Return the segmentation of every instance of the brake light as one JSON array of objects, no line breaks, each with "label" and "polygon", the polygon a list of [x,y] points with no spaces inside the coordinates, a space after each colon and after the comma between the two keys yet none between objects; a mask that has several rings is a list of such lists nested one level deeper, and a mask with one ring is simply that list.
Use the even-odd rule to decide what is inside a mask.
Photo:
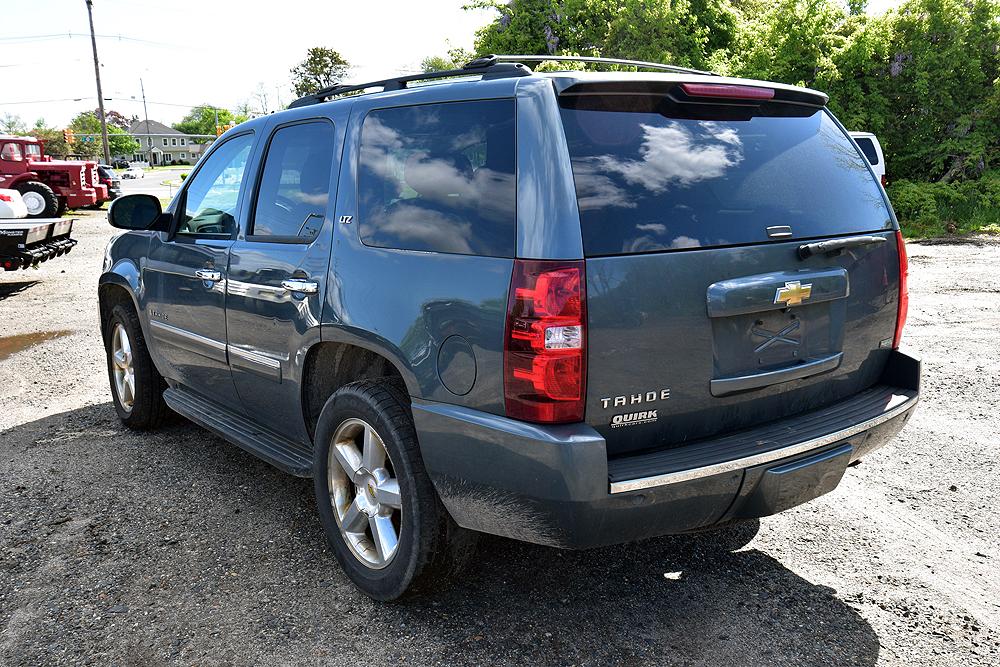
[{"label": "brake light", "polygon": [[13,201],[11,196],[9,195],[4,194],[0,193],[0,201],[8,202],[12,202]]},{"label": "brake light", "polygon": [[760,100],[768,100],[773,99],[775,92],[772,88],[724,84],[707,84],[685,83],[679,87],[688,95],[694,97],[703,97]]},{"label": "brake light", "polygon": [[902,331],[906,321],[908,310],[908,260],[905,247],[905,243],[903,238],[901,232],[897,230],[896,237],[899,261],[899,294],[896,327],[893,340],[893,349],[899,348]]},{"label": "brake light", "polygon": [[515,260],[508,304],[504,359],[504,385],[507,416],[527,421],[549,423],[580,422],[584,416],[586,385],[586,298],[584,261]]}]

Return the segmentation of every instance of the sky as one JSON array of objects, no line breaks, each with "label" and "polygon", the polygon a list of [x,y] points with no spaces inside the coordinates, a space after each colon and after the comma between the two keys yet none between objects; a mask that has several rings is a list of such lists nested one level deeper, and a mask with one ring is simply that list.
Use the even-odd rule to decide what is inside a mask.
[{"label": "sky", "polygon": [[[106,109],[143,117],[140,78],[145,88],[149,118],[170,124],[179,120],[195,105],[204,103],[232,108],[246,101],[256,108],[281,109],[293,99],[289,84],[289,70],[304,57],[308,46],[332,47],[355,66],[348,79],[362,82],[419,70],[419,62],[428,55],[443,55],[449,46],[472,48],[475,30],[492,20],[493,12],[461,9],[468,0],[221,0],[94,0],[94,20]],[[76,113],[96,108],[96,90],[85,0],[0,0],[0,115],[9,112],[20,116],[29,126],[42,117],[50,126],[64,127]],[[901,0],[869,0],[868,13],[881,13]]]}]

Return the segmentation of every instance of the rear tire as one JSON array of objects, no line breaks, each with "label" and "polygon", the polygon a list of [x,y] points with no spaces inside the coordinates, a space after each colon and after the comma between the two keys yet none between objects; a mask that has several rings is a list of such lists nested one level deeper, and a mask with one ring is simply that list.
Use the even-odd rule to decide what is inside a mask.
[{"label": "rear tire", "polygon": [[113,307],[105,327],[105,344],[109,377],[114,406],[122,423],[131,429],[142,430],[154,429],[161,425],[170,412],[163,398],[166,383],[153,364],[148,351],[137,315],[131,306],[119,303]]},{"label": "rear tire", "polygon": [[455,525],[441,503],[424,468],[406,395],[390,380],[378,379],[354,382],[341,388],[327,400],[317,423],[314,457],[314,482],[319,515],[331,547],[348,578],[366,595],[380,601],[395,600],[414,586],[432,584],[441,576],[455,572],[470,556],[476,535]]},{"label": "rear tire", "polygon": [[59,199],[51,188],[44,183],[36,181],[29,181],[15,186],[21,194],[28,211],[28,218],[47,218],[56,217],[59,209]]}]

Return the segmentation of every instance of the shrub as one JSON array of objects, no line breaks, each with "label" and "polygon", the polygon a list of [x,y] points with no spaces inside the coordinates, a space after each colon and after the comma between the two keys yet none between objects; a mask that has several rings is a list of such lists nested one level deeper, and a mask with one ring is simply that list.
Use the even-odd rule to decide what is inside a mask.
[{"label": "shrub", "polygon": [[948,233],[995,232],[1000,224],[1000,171],[986,172],[979,180],[948,183],[925,183],[903,180],[895,181],[888,189],[888,194],[904,232],[908,236],[921,237],[943,235]]}]

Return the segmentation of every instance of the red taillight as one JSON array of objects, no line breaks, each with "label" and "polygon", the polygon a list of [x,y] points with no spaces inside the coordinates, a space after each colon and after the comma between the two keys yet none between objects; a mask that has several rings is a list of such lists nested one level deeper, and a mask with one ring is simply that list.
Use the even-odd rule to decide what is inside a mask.
[{"label": "red taillight", "polygon": [[776,91],[770,88],[724,84],[706,84],[684,83],[679,87],[688,95],[694,97],[703,97],[758,100],[772,100]]},{"label": "red taillight", "polygon": [[893,340],[893,348],[898,349],[900,342],[902,331],[906,321],[908,310],[908,260],[906,252],[904,240],[900,231],[896,231],[896,237],[899,262],[899,293],[896,328]]},{"label": "red taillight", "polygon": [[506,413],[509,417],[532,422],[559,423],[582,421],[584,414],[586,379],[586,307],[585,266],[584,261],[515,260],[508,304],[504,361],[504,381]]},{"label": "red taillight", "polygon": [[12,202],[12,198],[11,196],[0,193],[0,201],[8,202]]}]

